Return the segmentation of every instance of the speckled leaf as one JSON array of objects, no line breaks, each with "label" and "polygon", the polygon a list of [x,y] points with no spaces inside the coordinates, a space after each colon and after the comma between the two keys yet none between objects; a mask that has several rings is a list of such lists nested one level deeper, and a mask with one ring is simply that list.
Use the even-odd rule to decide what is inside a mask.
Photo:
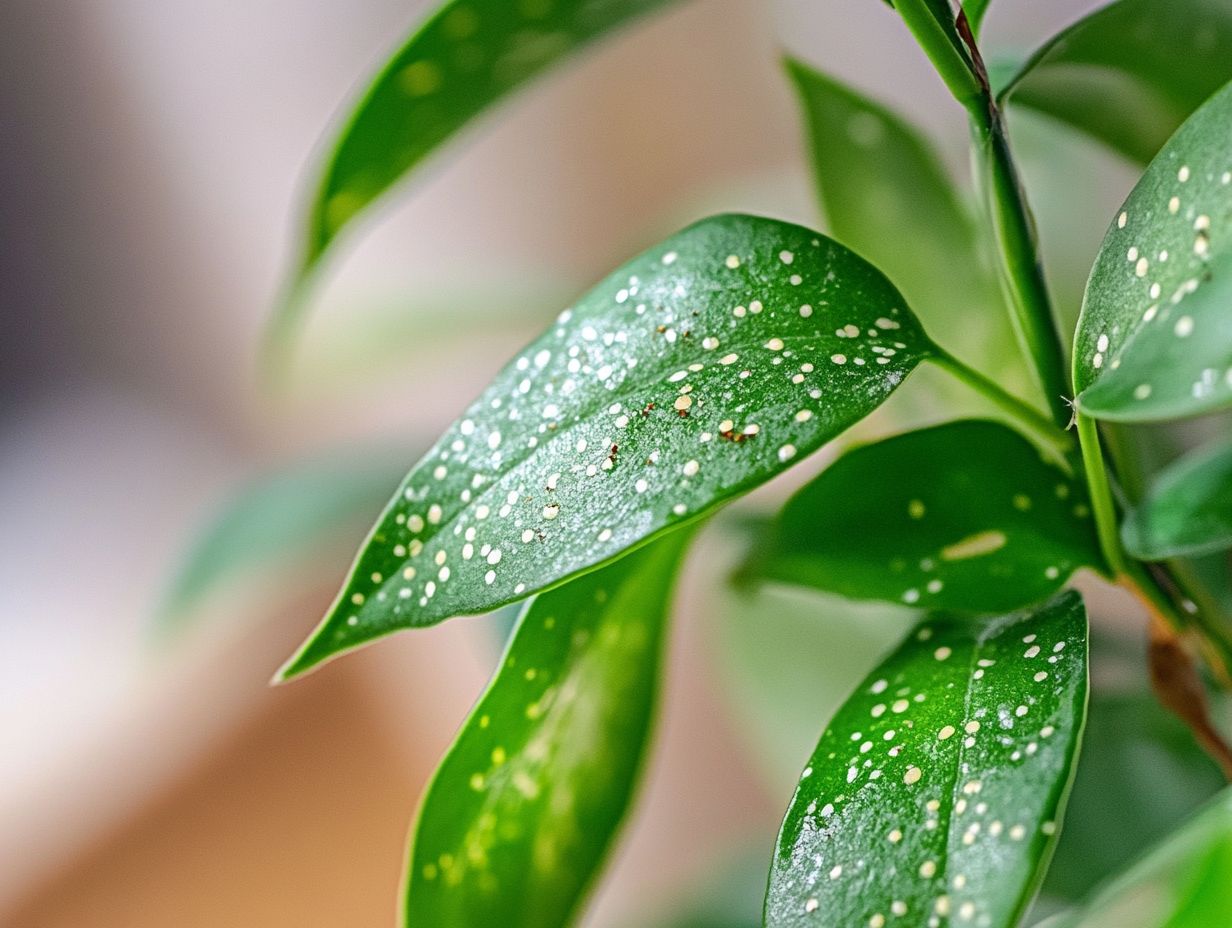
[{"label": "speckled leaf", "polygon": [[1082,909],[1059,919],[1052,928],[1210,928],[1228,924],[1232,907],[1232,789],[1226,789],[1213,802],[1122,876],[1108,884]]},{"label": "speckled leaf", "polygon": [[405,924],[417,928],[501,925],[510,928],[558,928],[569,923],[600,865],[630,801],[653,715],[669,590],[689,532],[678,531],[605,568],[537,597],[524,611],[497,674],[462,729],[424,797],[415,831],[406,885]]},{"label": "speckled leaf", "polygon": [[455,0],[445,3],[411,35],[368,86],[335,141],[310,208],[301,277],[309,273],[339,233],[401,177],[488,106],[591,41],[645,13],[666,6],[671,0],[532,0],[516,3],[499,0]]},{"label": "speckled leaf", "polygon": [[722,216],[700,222],[630,262],[596,287],[505,368],[408,476],[366,544],[333,610],[283,674],[292,676],[337,653],[400,628],[428,625],[454,615],[484,612],[585,571],[768,480],[832,438],[880,404],[933,348],[893,286],[872,266],[833,241],[798,226],[748,216]]},{"label": "speckled leaf", "polygon": [[1054,842],[1083,725],[1087,687],[1086,614],[1078,595],[1070,591],[1037,610],[979,621],[930,617],[862,684],[834,718],[805,769],[786,816],[772,866],[766,905],[767,927],[923,925],[946,919],[992,928],[1013,927],[1032,897]]},{"label": "speckled leaf", "polygon": [[766,538],[759,543],[745,574],[757,578],[809,586],[855,598],[887,600],[930,608],[982,612],[1002,612],[1045,599],[1057,591],[1078,567],[1099,567],[1102,562],[1083,486],[1040,457],[1039,452],[1017,432],[991,421],[960,421],[905,434],[847,453],[788,501]]},{"label": "speckled leaf", "polygon": [[1213,410],[1232,403],[1232,87],[1230,83],[1204,104],[1174,136],[1154,160],[1113,221],[1092,270],[1075,338],[1074,377],[1078,408],[1093,417],[1123,421],[1147,421],[1174,418]]},{"label": "speckled leaf", "polygon": [[399,478],[404,468],[405,455],[388,448],[368,448],[296,464],[249,483],[217,513],[188,550],[156,614],[156,633],[162,636],[184,632],[198,606],[216,591],[237,580],[307,556],[332,541],[353,545],[355,535],[380,511],[387,498],[390,485]]},{"label": "speckled leaf", "polygon": [[1013,103],[1036,109],[1097,138],[1139,163],[1148,163],[1173,132],[1198,106],[1232,77],[1232,5],[1225,0],[1121,0],[1101,8],[1060,33],[1039,50],[1009,83],[1002,95]]},{"label": "speckled leaf", "polygon": [[[790,57],[784,63],[800,97],[807,127],[811,166],[828,228],[835,238],[875,264],[899,287],[920,319],[933,330],[947,333],[946,346],[998,363],[988,352],[1005,345],[1012,357],[1014,344],[994,272],[980,254],[976,226],[936,151],[923,133],[895,113],[832,78]],[[963,286],[954,287],[954,267],[962,265]]]},{"label": "speckled leaf", "polygon": [[[1143,560],[1162,560],[1174,557],[1207,554],[1232,547],[1232,442],[1224,442],[1187,455],[1160,473],[1139,506],[1128,515],[1122,527],[1122,538],[1128,552]],[[1226,311],[1232,315],[1232,302]]]}]

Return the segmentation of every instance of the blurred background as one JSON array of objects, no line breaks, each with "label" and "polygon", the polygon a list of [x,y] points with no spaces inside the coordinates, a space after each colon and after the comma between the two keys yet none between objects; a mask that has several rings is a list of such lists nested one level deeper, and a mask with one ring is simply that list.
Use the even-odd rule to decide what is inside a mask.
[{"label": "blurred background", "polygon": [[[408,466],[510,355],[601,273],[696,217],[739,209],[820,225],[794,102],[778,61],[785,49],[901,109],[934,133],[956,176],[967,174],[965,120],[889,8],[871,0],[700,0],[636,25],[515,97],[446,149],[333,263],[283,389],[263,389],[256,372],[257,344],[292,255],[302,193],[323,134],[384,56],[430,6],[420,0],[254,0],[245,4],[181,0],[8,0],[0,36],[0,516],[0,624],[0,923],[15,928],[392,925],[407,826],[424,783],[495,663],[507,622],[470,618],[389,639],[288,687],[268,688],[268,677],[323,613],[369,523]],[[773,590],[742,597],[721,590],[743,542],[736,518],[704,535],[681,588],[658,740],[635,816],[589,915],[588,926],[752,926],[773,838],[793,782],[831,710],[911,620],[907,613]],[[1143,705],[1136,609],[1110,590],[1094,591],[1105,637],[1108,744],[1087,753],[1156,803],[1128,828],[1174,820],[1220,782],[1172,723]],[[1136,177],[1132,168],[1077,135],[1023,114],[1014,123],[1061,310],[1072,315],[1105,224]],[[999,0],[989,15],[984,45],[1015,58],[1096,5],[1076,0]],[[1049,899],[1069,898],[1139,837],[1072,824],[1061,852],[1077,862],[1050,886]],[[923,374],[857,433],[865,439],[938,417]],[[821,456],[741,505],[765,508],[822,466]],[[1170,763],[1187,772],[1173,797],[1148,788]],[[196,544],[203,574],[175,581]],[[1115,725],[1163,733],[1144,746]]]}]

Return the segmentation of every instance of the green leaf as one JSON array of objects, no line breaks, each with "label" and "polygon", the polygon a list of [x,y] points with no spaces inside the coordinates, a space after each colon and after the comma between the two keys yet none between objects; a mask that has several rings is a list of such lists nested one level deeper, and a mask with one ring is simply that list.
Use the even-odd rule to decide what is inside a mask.
[{"label": "green leaf", "polygon": [[1102,141],[1137,162],[1147,164],[1188,115],[1232,77],[1232,6],[1224,0],[1122,0],[1101,8],[1057,35],[1032,56],[1001,93],[1002,98],[1047,114]]},{"label": "green leaf", "polygon": [[254,577],[276,566],[297,562],[332,542],[346,538],[348,543],[385,504],[390,484],[397,480],[403,469],[404,454],[383,448],[335,455],[299,463],[250,482],[222,507],[189,548],[155,615],[155,630],[158,635],[182,634],[197,608],[213,593],[241,579]]},{"label": "green leaf", "polygon": [[[1213,928],[1227,923],[1232,906],[1232,789],[1225,789],[1213,802],[1126,873],[1100,890],[1086,906],[1059,921],[1054,928]],[[1160,788],[1171,788],[1169,784],[1160,784]]]},{"label": "green leaf", "polygon": [[558,928],[570,921],[603,861],[614,834],[628,808],[644,752],[653,713],[669,593],[689,532],[679,531],[611,565],[534,599],[524,611],[500,668],[438,770],[424,798],[415,830],[406,886],[405,924],[419,928],[499,925],[511,928]]},{"label": "green leaf", "polygon": [[987,12],[991,0],[963,0],[961,7],[967,18],[973,34],[978,38],[982,25],[983,19]]},{"label": "green leaf", "polygon": [[[901,290],[920,319],[935,330],[948,332],[947,347],[964,348],[985,355],[995,346],[1014,346],[994,272],[980,253],[976,226],[937,153],[924,134],[892,111],[790,57],[784,63],[800,97],[807,126],[812,168],[822,208],[834,237],[878,266]],[[963,287],[954,287],[953,267],[963,266]]]},{"label": "green leaf", "polygon": [[1038,610],[980,621],[928,618],[856,691],[831,722],[803,774],[784,821],[770,875],[765,918],[768,928],[843,925],[859,926],[926,925],[931,917],[993,928],[1014,926],[1034,893],[1055,838],[1082,729],[1087,689],[1086,616],[1079,596],[1071,591]]},{"label": "green leaf", "polygon": [[869,264],[830,240],[798,226],[743,215],[705,219],[627,264],[591,291],[506,367],[408,476],[371,535],[335,605],[315,635],[282,673],[289,677],[349,648],[401,628],[429,625],[454,615],[480,613],[561,582],[767,481],[875,409],[934,348],[889,282]]},{"label": "green leaf", "polygon": [[[521,0],[455,0],[445,3],[410,36],[367,87],[334,142],[310,207],[303,258],[298,272],[299,284],[312,272],[337,236],[395,183],[484,109],[581,47],[645,13],[667,6],[669,0]],[[295,306],[287,305],[282,312],[292,314]]]},{"label": "green leaf", "polygon": [[[1080,759],[1064,828],[1042,892],[1073,900],[1085,896],[1093,886],[1121,870],[1150,845],[1161,839],[1219,790],[1224,781],[1216,765],[1198,747],[1191,732],[1146,692],[1101,694],[1098,689],[1092,694]],[[1107,676],[1108,667],[1095,652],[1091,660]],[[1146,668],[1136,665],[1133,671],[1145,680]]]},{"label": "green leaf", "polygon": [[1170,140],[1144,174],[1109,229],[1091,274],[1075,338],[1074,380],[1079,410],[1096,418],[1135,422],[1169,419],[1210,411],[1232,404],[1232,87],[1230,83],[1200,108]]},{"label": "green leaf", "polygon": [[1161,472],[1138,507],[1128,515],[1122,527],[1122,539],[1127,551],[1139,559],[1155,561],[1175,557],[1208,554],[1232,547],[1232,442],[1224,442],[1187,455]]},{"label": "green leaf", "polygon": [[924,608],[984,612],[1004,612],[1051,596],[1078,567],[1101,567],[1102,561],[1083,485],[1043,459],[1027,440],[1006,426],[985,421],[959,421],[905,434],[846,453],[788,502],[744,571],[746,576],[813,587],[854,598],[893,601]]}]

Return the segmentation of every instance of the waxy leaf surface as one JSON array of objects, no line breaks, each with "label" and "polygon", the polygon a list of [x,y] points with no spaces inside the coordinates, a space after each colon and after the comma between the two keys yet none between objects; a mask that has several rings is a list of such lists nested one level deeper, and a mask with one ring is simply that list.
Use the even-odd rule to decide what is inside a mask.
[{"label": "waxy leaf surface", "polygon": [[587,43],[643,14],[665,6],[671,0],[531,0],[514,4],[505,0],[456,0],[445,3],[409,37],[367,88],[335,142],[311,206],[301,276],[308,275],[340,231],[432,151],[491,104]]},{"label": "waxy leaf surface", "polygon": [[1036,611],[978,621],[930,617],[861,685],[830,723],[800,780],[785,819],[772,866],[765,917],[768,928],[847,925],[858,926],[969,924],[995,928],[1014,927],[1032,896],[1059,825],[1084,718],[1087,687],[1087,624],[1081,599],[1071,591]]},{"label": "waxy leaf surface", "polygon": [[454,615],[481,613],[585,571],[770,479],[874,410],[933,348],[892,285],[867,262],[830,240],[802,227],[748,216],[721,216],[699,223],[630,262],[597,286],[509,364],[411,472],[377,525],[325,623],[283,673],[291,676],[341,651],[397,629],[431,624]]},{"label": "waxy leaf surface", "polygon": [[983,612],[1005,612],[1052,596],[1077,568],[1103,564],[1083,485],[1043,459],[1031,443],[1014,431],[998,423],[974,420],[950,423],[901,435],[847,452],[787,503],[744,571],[750,577],[818,588],[853,598],[892,601],[925,608]]},{"label": "waxy leaf surface", "polygon": [[[903,292],[917,316],[932,330],[946,333],[946,347],[997,363],[1001,360],[987,355],[992,345],[1014,345],[994,272],[979,252],[976,225],[928,138],[896,113],[799,61],[787,58],[786,67],[800,98],[807,128],[811,167],[830,234],[875,264]],[[955,268],[961,266],[962,286],[955,288]]]},{"label": "waxy leaf surface", "polygon": [[424,797],[415,832],[406,885],[405,924],[417,928],[500,925],[512,928],[556,928],[568,924],[602,862],[631,798],[652,720],[670,589],[689,531],[678,531],[613,564],[539,596],[525,609],[494,679],[462,729]]},{"label": "waxy leaf surface", "polygon": [[1078,409],[1092,417],[1129,422],[1170,419],[1210,411],[1232,403],[1232,87],[1230,83],[1200,108],[1172,138],[1154,160],[1111,224],[1089,279],[1074,345],[1074,377]]},{"label": "waxy leaf surface", "polygon": [[1232,77],[1232,6],[1224,0],[1121,0],[1093,12],[1052,39],[1029,60],[1002,92],[1003,98],[1047,114],[1102,141],[1133,160],[1146,164],[1192,112]]},{"label": "waxy leaf surface", "polygon": [[[1155,560],[1212,553],[1232,547],[1232,442],[1223,442],[1214,446],[1191,453],[1170,466],[1158,475],[1145,498],[1127,517],[1122,529],[1122,538],[1127,550],[1136,557],[1145,560]],[[1231,302],[1227,312],[1232,313]]]},{"label": "waxy leaf surface", "polygon": [[1227,924],[1232,907],[1232,789],[1225,789],[1215,800],[1122,876],[1108,884],[1083,908],[1050,924],[1050,928],[1207,928]]}]

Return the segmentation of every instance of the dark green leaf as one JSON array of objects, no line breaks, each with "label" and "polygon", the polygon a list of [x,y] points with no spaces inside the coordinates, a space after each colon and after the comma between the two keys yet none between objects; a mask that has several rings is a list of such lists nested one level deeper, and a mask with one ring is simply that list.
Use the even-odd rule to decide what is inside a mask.
[{"label": "dark green leaf", "polygon": [[[1091,887],[1118,872],[1152,844],[1161,839],[1225,784],[1217,767],[1197,745],[1191,732],[1146,692],[1100,694],[1098,687],[1092,695],[1079,763],[1066,817],[1066,824],[1042,892],[1071,900],[1087,896]],[[1091,661],[1103,674],[1108,672],[1095,652]],[[1146,668],[1136,664],[1134,670],[1145,680]]]},{"label": "dark green leaf", "polygon": [[[663,7],[671,0],[525,0],[514,4],[504,0],[455,0],[445,3],[411,35],[368,86],[334,142],[318,188],[311,203],[303,259],[298,272],[300,282],[310,274],[339,233],[398,180],[481,111],[582,46],[644,13]],[[282,312],[295,312],[290,304]]]},{"label": "dark green leaf", "polygon": [[454,615],[484,612],[585,571],[768,480],[867,415],[934,349],[891,284],[869,264],[835,243],[802,227],[759,218],[726,215],[701,222],[630,262],[594,289],[512,362],[407,477],[364,548],[333,610],[283,674],[292,676],[346,649],[401,628],[431,624]]},{"label": "dark green leaf", "polygon": [[1071,591],[1038,610],[981,621],[930,618],[860,686],[829,725],[804,772],[784,822],[772,868],[766,907],[768,927],[926,925],[930,918],[1000,928],[1016,925],[1037,885],[1057,831],[1083,723],[1087,688],[1086,617],[1080,598]]},{"label": "dark green leaf", "polygon": [[191,546],[157,612],[157,631],[161,634],[178,633],[205,598],[234,581],[305,557],[325,544],[345,539],[348,545],[387,501],[389,485],[398,479],[404,467],[405,456],[382,447],[300,463],[252,482],[223,507]]},{"label": "dark green leaf", "polygon": [[1078,408],[1093,417],[1122,421],[1152,421],[1208,412],[1232,403],[1232,87],[1230,83],[1200,108],[1170,140],[1144,174],[1109,229],[1091,274],[1075,338],[1074,377]]},{"label": "dark green leaf", "polygon": [[1205,100],[1232,77],[1232,6],[1225,0],[1122,0],[1101,8],[1059,34],[1038,51],[1008,84],[1002,95],[1013,102],[1041,111],[1093,136],[1140,163],[1148,163],[1173,132]]},{"label": "dark green leaf", "polygon": [[[1232,442],[1226,442],[1189,454],[1161,472],[1138,507],[1128,515],[1122,529],[1122,538],[1127,550],[1136,557],[1145,560],[1162,560],[1173,557],[1206,554],[1232,547]],[[1232,303],[1226,312],[1232,313]]]},{"label": "dark green leaf", "polygon": [[[1232,789],[1226,789],[1213,802],[1122,876],[1107,885],[1081,910],[1059,920],[1054,928],[1211,928],[1227,924],[1232,907]],[[1159,789],[1171,788],[1171,784],[1161,783]]]},{"label": "dark green leaf", "polygon": [[[980,253],[976,224],[957,194],[946,169],[925,135],[893,112],[793,58],[784,62],[801,100],[807,126],[812,168],[823,211],[834,237],[877,265],[902,291],[920,320],[937,331],[947,331],[947,347],[986,355],[993,347],[1008,346],[1007,358],[985,357],[986,362],[1009,365],[1014,343],[993,269]],[[954,267],[962,266],[963,287],[954,287]]]},{"label": "dark green leaf", "polygon": [[524,612],[498,672],[441,765],[424,798],[414,836],[406,892],[405,924],[419,928],[501,925],[510,928],[561,928],[579,908],[629,804],[646,745],[654,706],[669,591],[689,532],[679,531],[615,563],[534,599]]},{"label": "dark green leaf", "polygon": [[855,598],[894,601],[925,608],[985,612],[1002,612],[1050,597],[1078,567],[1099,567],[1102,563],[1083,485],[1044,460],[1029,442],[1013,430],[991,421],[959,421],[902,435],[846,453],[787,503],[767,538],[759,543],[745,574],[758,578],[809,586]]}]

